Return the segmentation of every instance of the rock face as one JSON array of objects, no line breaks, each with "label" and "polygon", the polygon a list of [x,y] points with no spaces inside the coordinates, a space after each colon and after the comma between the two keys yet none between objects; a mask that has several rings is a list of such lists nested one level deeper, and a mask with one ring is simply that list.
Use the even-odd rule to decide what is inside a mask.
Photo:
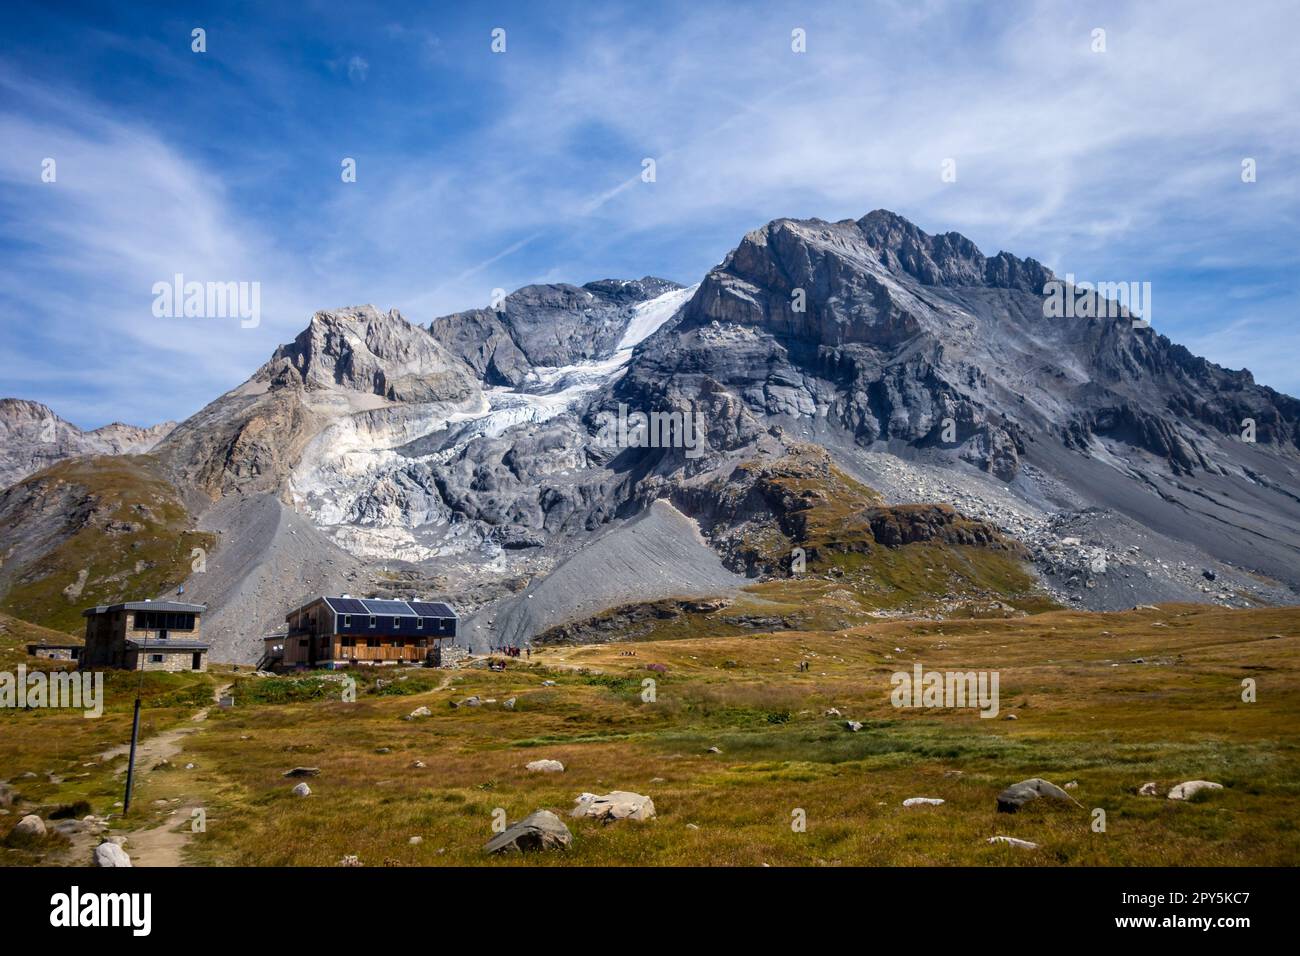
[{"label": "rock face", "polygon": [[1215,782],[1200,780],[1194,780],[1178,784],[1169,791],[1168,799],[1175,800],[1188,800],[1203,792],[1209,792],[1223,789],[1223,785]]},{"label": "rock face", "polygon": [[404,319],[395,309],[381,314],[372,305],[316,313],[309,325],[290,345],[280,347],[258,375],[276,389],[300,383],[308,389],[331,389],[341,386],[350,390],[380,396],[393,402],[435,402],[464,400],[477,391],[477,382],[438,342]]},{"label": "rock face", "polygon": [[6,452],[0,462],[0,489],[10,486],[26,476],[67,458],[94,455],[142,454],[149,451],[176,426],[172,421],[146,428],[116,423],[86,432],[63,419],[42,403],[18,399],[0,399],[0,447]]},{"label": "rock face", "polygon": [[997,796],[997,811],[1005,813],[1015,813],[1029,802],[1042,798],[1070,803],[1078,806],[1077,802],[1063,789],[1041,778],[1031,778],[1013,785],[1004,790]]},{"label": "rock face", "polygon": [[572,835],[562,820],[551,811],[539,810],[511,826],[488,842],[483,848],[483,853],[490,854],[509,852],[528,852],[540,850],[566,850],[572,844]]},{"label": "rock face", "polygon": [[529,285],[503,298],[499,309],[476,309],[434,319],[429,329],[435,339],[468,364],[487,385],[520,386],[534,367],[562,367],[611,355],[635,318],[634,306],[682,287],[666,280],[648,277],[640,280],[602,280],[579,287],[567,284]]},{"label": "rock face", "polygon": [[655,817],[655,807],[650,797],[623,791],[614,791],[604,795],[584,793],[575,798],[576,807],[571,811],[571,817],[586,817],[596,819],[606,823],[624,819],[645,820]]}]

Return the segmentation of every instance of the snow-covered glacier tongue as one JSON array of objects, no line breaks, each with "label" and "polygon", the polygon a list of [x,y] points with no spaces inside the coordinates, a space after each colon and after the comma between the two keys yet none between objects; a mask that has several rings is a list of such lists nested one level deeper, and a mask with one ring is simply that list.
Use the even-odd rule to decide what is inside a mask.
[{"label": "snow-covered glacier tongue", "polygon": [[588,439],[580,415],[595,391],[622,375],[636,347],[671,319],[697,289],[675,287],[624,309],[626,325],[609,354],[560,366],[534,365],[518,376],[517,384],[484,385],[480,395],[459,403],[402,403],[361,411],[336,420],[309,443],[289,478],[292,503],[343,548],[361,558],[421,561],[483,548],[494,553],[533,533],[544,516],[522,497],[539,495],[538,476],[565,480],[592,467],[584,448]]}]

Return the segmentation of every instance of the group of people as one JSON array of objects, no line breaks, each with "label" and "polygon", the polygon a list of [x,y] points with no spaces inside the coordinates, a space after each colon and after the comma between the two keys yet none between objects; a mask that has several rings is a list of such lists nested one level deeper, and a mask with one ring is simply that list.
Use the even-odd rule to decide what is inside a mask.
[{"label": "group of people", "polygon": [[496,646],[490,648],[490,654],[500,654],[508,657],[519,658],[522,654],[526,654],[530,659],[531,655],[531,647],[529,646],[521,650],[518,646],[508,645]]}]

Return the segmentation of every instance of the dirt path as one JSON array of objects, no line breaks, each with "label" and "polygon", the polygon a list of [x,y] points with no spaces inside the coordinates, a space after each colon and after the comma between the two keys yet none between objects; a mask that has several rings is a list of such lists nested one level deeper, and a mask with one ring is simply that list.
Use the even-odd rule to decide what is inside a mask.
[{"label": "dirt path", "polygon": [[[180,805],[156,826],[141,830],[112,829],[107,836],[126,837],[125,849],[136,867],[183,866],[182,851],[190,838],[192,813],[200,804],[191,796],[181,798]],[[138,743],[136,765],[137,783],[163,761],[170,760],[182,752],[184,739],[189,735],[201,730],[200,724],[206,720],[212,705],[202,708],[190,717],[190,722],[151,736]],[[99,760],[112,760],[129,754],[129,744],[112,748],[99,754]],[[232,685],[227,683],[214,688],[213,705],[217,704]],[[123,775],[127,769],[125,764],[114,771],[117,776]]]}]

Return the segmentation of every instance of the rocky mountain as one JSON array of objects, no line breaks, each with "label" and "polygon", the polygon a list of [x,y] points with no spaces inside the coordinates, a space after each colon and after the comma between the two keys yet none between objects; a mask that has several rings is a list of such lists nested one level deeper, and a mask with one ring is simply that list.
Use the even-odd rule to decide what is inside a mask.
[{"label": "rocky mountain", "polygon": [[[1159,600],[1207,600],[1224,604],[1295,603],[1300,584],[1300,402],[1192,355],[1089,290],[1068,290],[1080,306],[1068,319],[1049,308],[1055,277],[1042,264],[1003,252],[989,258],[960,234],[931,235],[883,209],[855,221],[777,220],[751,233],[695,287],[652,278],[524,287],[490,308],[439,317],[426,329],[368,306],[321,313],[249,379],[170,432],[148,455],[192,515],[189,530],[215,542],[205,570],[189,575],[186,593],[208,603],[221,659],[251,660],[301,596],[324,590],[445,597],[463,612],[467,639],[479,648],[546,635],[598,635],[658,612],[688,615],[703,607],[733,630],[773,620],[841,625],[867,614],[1021,613],[1050,601],[1106,609]],[[15,505],[0,544],[35,562],[38,533]]]},{"label": "rocky mountain", "polygon": [[138,454],[149,451],[175,427],[175,422],[167,422],[145,428],[119,423],[113,423],[94,430],[84,431],[64,420],[43,404],[20,399],[0,399],[0,447],[6,452],[0,462],[0,488],[8,487],[26,476],[65,459],[88,455]]}]

